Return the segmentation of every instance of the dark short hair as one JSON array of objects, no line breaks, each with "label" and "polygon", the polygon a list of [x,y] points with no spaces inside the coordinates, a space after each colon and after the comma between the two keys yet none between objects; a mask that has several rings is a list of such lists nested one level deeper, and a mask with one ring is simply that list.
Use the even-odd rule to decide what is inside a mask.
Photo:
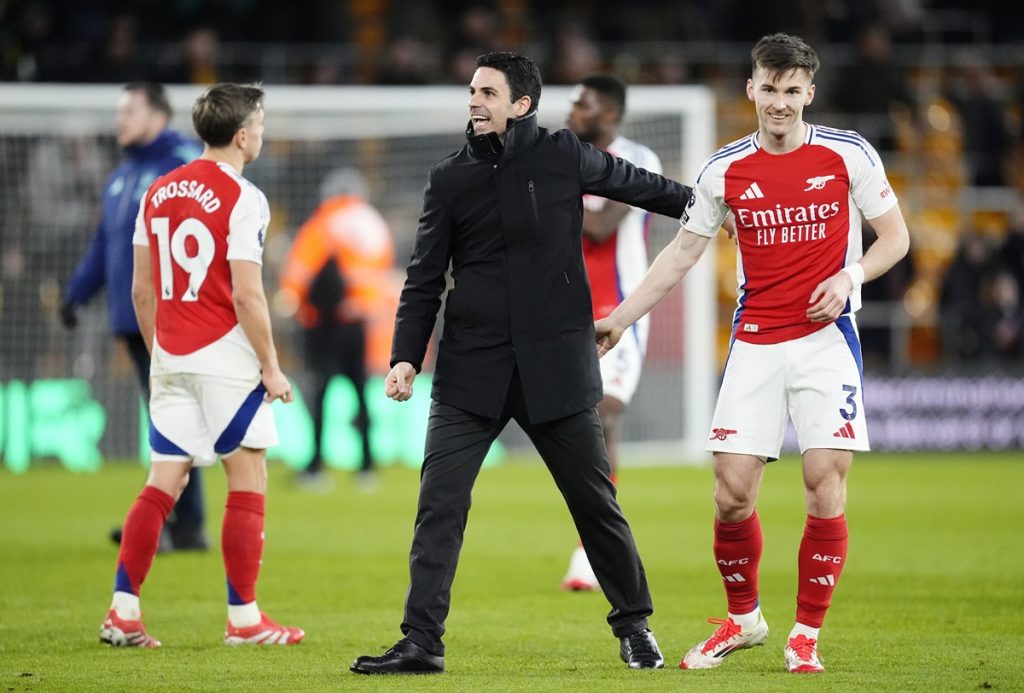
[{"label": "dark short hair", "polygon": [[152,82],[136,81],[125,85],[124,92],[137,92],[143,94],[148,105],[151,109],[163,113],[169,120],[172,116],[172,111],[166,91],[162,84]]},{"label": "dark short hair", "polygon": [[611,105],[617,112],[620,119],[624,116],[626,107],[626,86],[623,81],[613,75],[605,74],[598,74],[585,77],[580,81],[581,85],[594,91],[607,103]]},{"label": "dark short hair", "polygon": [[775,33],[762,37],[755,45],[751,52],[752,72],[759,67],[771,73],[782,75],[794,69],[801,69],[807,71],[812,78],[820,66],[820,62],[814,50],[799,37],[783,33]]},{"label": "dark short hair", "polygon": [[204,142],[212,147],[223,147],[231,142],[235,134],[262,106],[264,91],[257,84],[247,85],[228,83],[219,83],[211,86],[196,100],[192,110],[193,125],[197,133]]},{"label": "dark short hair", "polygon": [[515,102],[524,96],[529,96],[531,100],[530,111],[536,110],[539,105],[542,84],[540,72],[534,61],[526,56],[510,52],[501,51],[482,55],[477,58],[476,64],[478,68],[485,67],[497,70],[504,74],[509,85],[511,94],[511,101]]}]

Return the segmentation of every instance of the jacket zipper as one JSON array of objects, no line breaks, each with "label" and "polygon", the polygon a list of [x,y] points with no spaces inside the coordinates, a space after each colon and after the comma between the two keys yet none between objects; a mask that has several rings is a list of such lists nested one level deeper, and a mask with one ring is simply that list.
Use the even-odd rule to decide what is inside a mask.
[{"label": "jacket zipper", "polygon": [[534,180],[530,179],[528,182],[528,189],[531,201],[532,209],[538,234],[540,231],[540,222],[538,205],[536,197]]}]

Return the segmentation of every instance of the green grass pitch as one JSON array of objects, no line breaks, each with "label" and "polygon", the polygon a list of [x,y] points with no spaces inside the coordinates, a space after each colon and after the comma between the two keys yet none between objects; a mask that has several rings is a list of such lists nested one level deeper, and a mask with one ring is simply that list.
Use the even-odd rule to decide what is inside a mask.
[{"label": "green grass pitch", "polygon": [[[711,557],[712,480],[710,468],[625,468],[620,477],[620,497],[644,559],[657,609],[651,623],[666,656],[666,670],[637,672],[625,670],[604,619],[609,607],[600,594],[567,594],[557,588],[576,538],[567,513],[543,465],[529,455],[483,471],[478,482],[448,623],[446,673],[439,677],[357,677],[346,670],[356,655],[381,652],[398,638],[418,480],[416,470],[387,468],[373,493],[362,492],[345,473],[335,473],[335,492],[318,496],[294,488],[287,468],[272,466],[260,603],[274,618],[307,630],[305,643],[289,648],[229,648],[222,645],[225,587],[219,551],[158,556],[142,593],[146,624],[164,646],[158,651],[117,650],[99,644],[97,631],[110,599],[116,553],[105,534],[122,519],[144,478],[137,465],[109,465],[98,474],[74,474],[46,465],[19,476],[0,471],[0,691],[354,690],[369,691],[444,691],[875,690],[1024,690],[1024,454],[1008,455],[864,455],[855,463],[849,484],[850,555],[821,638],[824,676],[786,675],[781,651],[794,614],[796,554],[804,517],[798,459],[789,455],[768,468],[759,506],[765,533],[760,602],[772,630],[766,646],[737,654],[714,671],[684,672],[675,667],[682,653],[712,631],[705,618],[724,614],[723,589]],[[210,538],[218,539],[224,492],[223,473],[214,468],[206,472]]]}]

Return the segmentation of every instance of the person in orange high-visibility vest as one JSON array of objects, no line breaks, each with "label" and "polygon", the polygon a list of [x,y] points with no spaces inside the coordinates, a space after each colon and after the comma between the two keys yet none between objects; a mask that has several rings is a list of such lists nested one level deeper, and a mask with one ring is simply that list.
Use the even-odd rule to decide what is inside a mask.
[{"label": "person in orange high-visibility vest", "polygon": [[321,204],[299,229],[282,268],[280,279],[284,303],[295,307],[295,317],[303,328],[307,366],[315,379],[309,405],[314,424],[315,452],[310,464],[300,475],[300,481],[317,482],[324,480],[324,465],[321,448],[324,397],[332,377],[338,374],[346,376],[355,388],[358,404],[356,423],[362,442],[361,479],[372,480],[373,464],[369,434],[370,420],[364,392],[367,376],[367,321],[392,304],[389,287],[394,252],[391,232],[385,219],[368,201],[368,186],[360,171],[345,168],[332,171],[321,184]]}]

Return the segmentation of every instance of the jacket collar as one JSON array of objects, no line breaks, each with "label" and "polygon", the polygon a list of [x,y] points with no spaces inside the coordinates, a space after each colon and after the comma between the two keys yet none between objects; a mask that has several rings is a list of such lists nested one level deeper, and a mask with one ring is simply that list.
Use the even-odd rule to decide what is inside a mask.
[{"label": "jacket collar", "polygon": [[505,152],[508,157],[514,156],[518,151],[526,148],[537,139],[539,132],[536,109],[518,119],[509,119],[503,145],[497,134],[489,133],[482,135],[474,135],[472,121],[469,121],[466,130],[466,135],[471,153],[480,158],[499,158]]},{"label": "jacket collar", "polygon": [[169,153],[178,145],[180,137],[175,131],[169,129],[165,129],[152,141],[147,144],[141,145],[133,145],[124,148],[124,152],[127,158],[134,160],[147,160],[154,159]]}]

